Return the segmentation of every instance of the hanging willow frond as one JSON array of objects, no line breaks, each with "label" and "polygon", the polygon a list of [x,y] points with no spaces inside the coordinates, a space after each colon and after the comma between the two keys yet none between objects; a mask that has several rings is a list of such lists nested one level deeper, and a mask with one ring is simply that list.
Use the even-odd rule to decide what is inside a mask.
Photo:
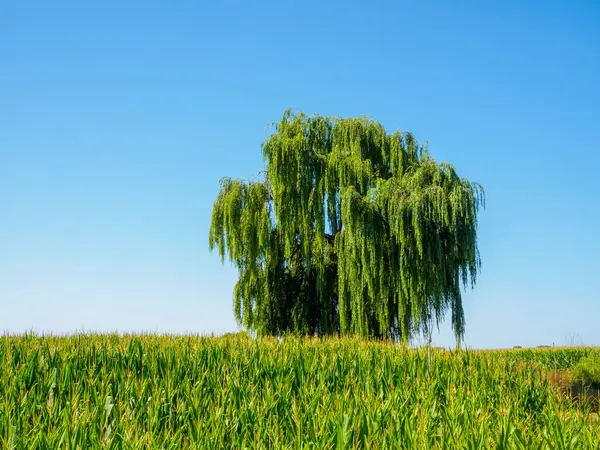
[{"label": "hanging willow frond", "polygon": [[477,217],[480,206],[484,206],[484,192],[481,186],[459,177],[452,165],[435,161],[410,133],[388,134],[380,123],[362,118],[346,119],[286,113],[261,148],[266,167],[264,180],[248,182],[224,178],[213,209],[209,240],[210,250],[216,249],[224,262],[227,257],[240,272],[234,293],[234,311],[239,324],[263,334],[279,334],[291,331],[314,334],[350,333],[365,336],[409,338],[414,333],[428,329],[431,317],[438,323],[449,309],[455,334],[458,340],[464,335],[464,316],[460,287],[474,286],[481,263],[477,247]]}]

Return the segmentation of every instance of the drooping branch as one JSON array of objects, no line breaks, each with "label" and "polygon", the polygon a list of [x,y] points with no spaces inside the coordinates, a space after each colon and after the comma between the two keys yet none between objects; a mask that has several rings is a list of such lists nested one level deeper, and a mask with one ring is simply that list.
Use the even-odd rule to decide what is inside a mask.
[{"label": "drooping branch", "polygon": [[335,244],[335,236],[331,234],[325,233],[324,232],[323,236],[328,243],[332,246]]}]

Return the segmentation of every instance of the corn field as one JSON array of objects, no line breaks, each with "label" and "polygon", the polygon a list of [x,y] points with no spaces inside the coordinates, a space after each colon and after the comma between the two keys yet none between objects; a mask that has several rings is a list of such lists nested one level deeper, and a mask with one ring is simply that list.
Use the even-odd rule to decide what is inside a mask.
[{"label": "corn field", "polygon": [[[89,335],[66,337],[40,337],[31,335],[0,337],[0,448],[5,449],[326,449],[367,448],[376,449],[522,449],[600,449],[600,422],[582,406],[572,403],[549,385],[543,368],[554,361],[551,350],[487,351],[432,351],[430,373],[426,349],[411,349],[388,343],[347,339],[253,339],[242,336],[216,338],[200,337]],[[573,361],[590,349],[574,349]]]},{"label": "corn field", "polygon": [[598,352],[598,349],[586,347],[571,347],[569,348],[562,348],[552,349],[548,348],[532,349],[523,349],[507,350],[502,353],[508,358],[512,358],[524,362],[536,363],[547,369],[559,369],[557,370],[569,369],[575,366],[579,361],[587,356],[594,351]]}]

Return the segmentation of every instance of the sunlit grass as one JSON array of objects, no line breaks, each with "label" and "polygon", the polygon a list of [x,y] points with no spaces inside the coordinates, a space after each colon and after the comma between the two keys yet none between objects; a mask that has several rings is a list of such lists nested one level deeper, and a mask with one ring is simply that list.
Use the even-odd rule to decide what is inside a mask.
[{"label": "sunlit grass", "polygon": [[431,374],[428,370],[426,350],[413,350],[392,344],[345,339],[252,339],[241,336],[214,338],[146,335],[140,336],[95,335],[66,337],[40,337],[30,336],[0,338],[0,447],[29,449],[150,448],[162,449],[277,448],[411,448],[422,449],[447,448],[597,448],[600,444],[600,423],[550,386],[545,368],[572,366],[592,349],[479,351],[432,351]]}]

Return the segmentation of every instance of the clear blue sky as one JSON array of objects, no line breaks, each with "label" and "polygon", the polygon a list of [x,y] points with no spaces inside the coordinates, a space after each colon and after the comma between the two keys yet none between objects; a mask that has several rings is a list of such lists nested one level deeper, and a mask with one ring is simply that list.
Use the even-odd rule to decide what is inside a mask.
[{"label": "clear blue sky", "polygon": [[[230,298],[237,273],[208,252],[207,238],[212,206],[221,176],[248,178],[263,168],[260,151],[267,124],[280,118],[286,108],[327,115],[368,115],[392,130],[412,131],[419,140],[428,140],[432,156],[455,164],[460,174],[484,184],[488,204],[480,219],[480,246],[484,266],[475,290],[466,292],[467,344],[476,348],[575,343],[600,344],[599,238],[600,88],[600,3],[593,1],[566,2],[379,2],[377,7],[363,2],[63,2],[0,2],[0,331],[72,332],[77,330],[218,333],[236,329]],[[433,338],[438,345],[453,344],[449,326]]]}]

